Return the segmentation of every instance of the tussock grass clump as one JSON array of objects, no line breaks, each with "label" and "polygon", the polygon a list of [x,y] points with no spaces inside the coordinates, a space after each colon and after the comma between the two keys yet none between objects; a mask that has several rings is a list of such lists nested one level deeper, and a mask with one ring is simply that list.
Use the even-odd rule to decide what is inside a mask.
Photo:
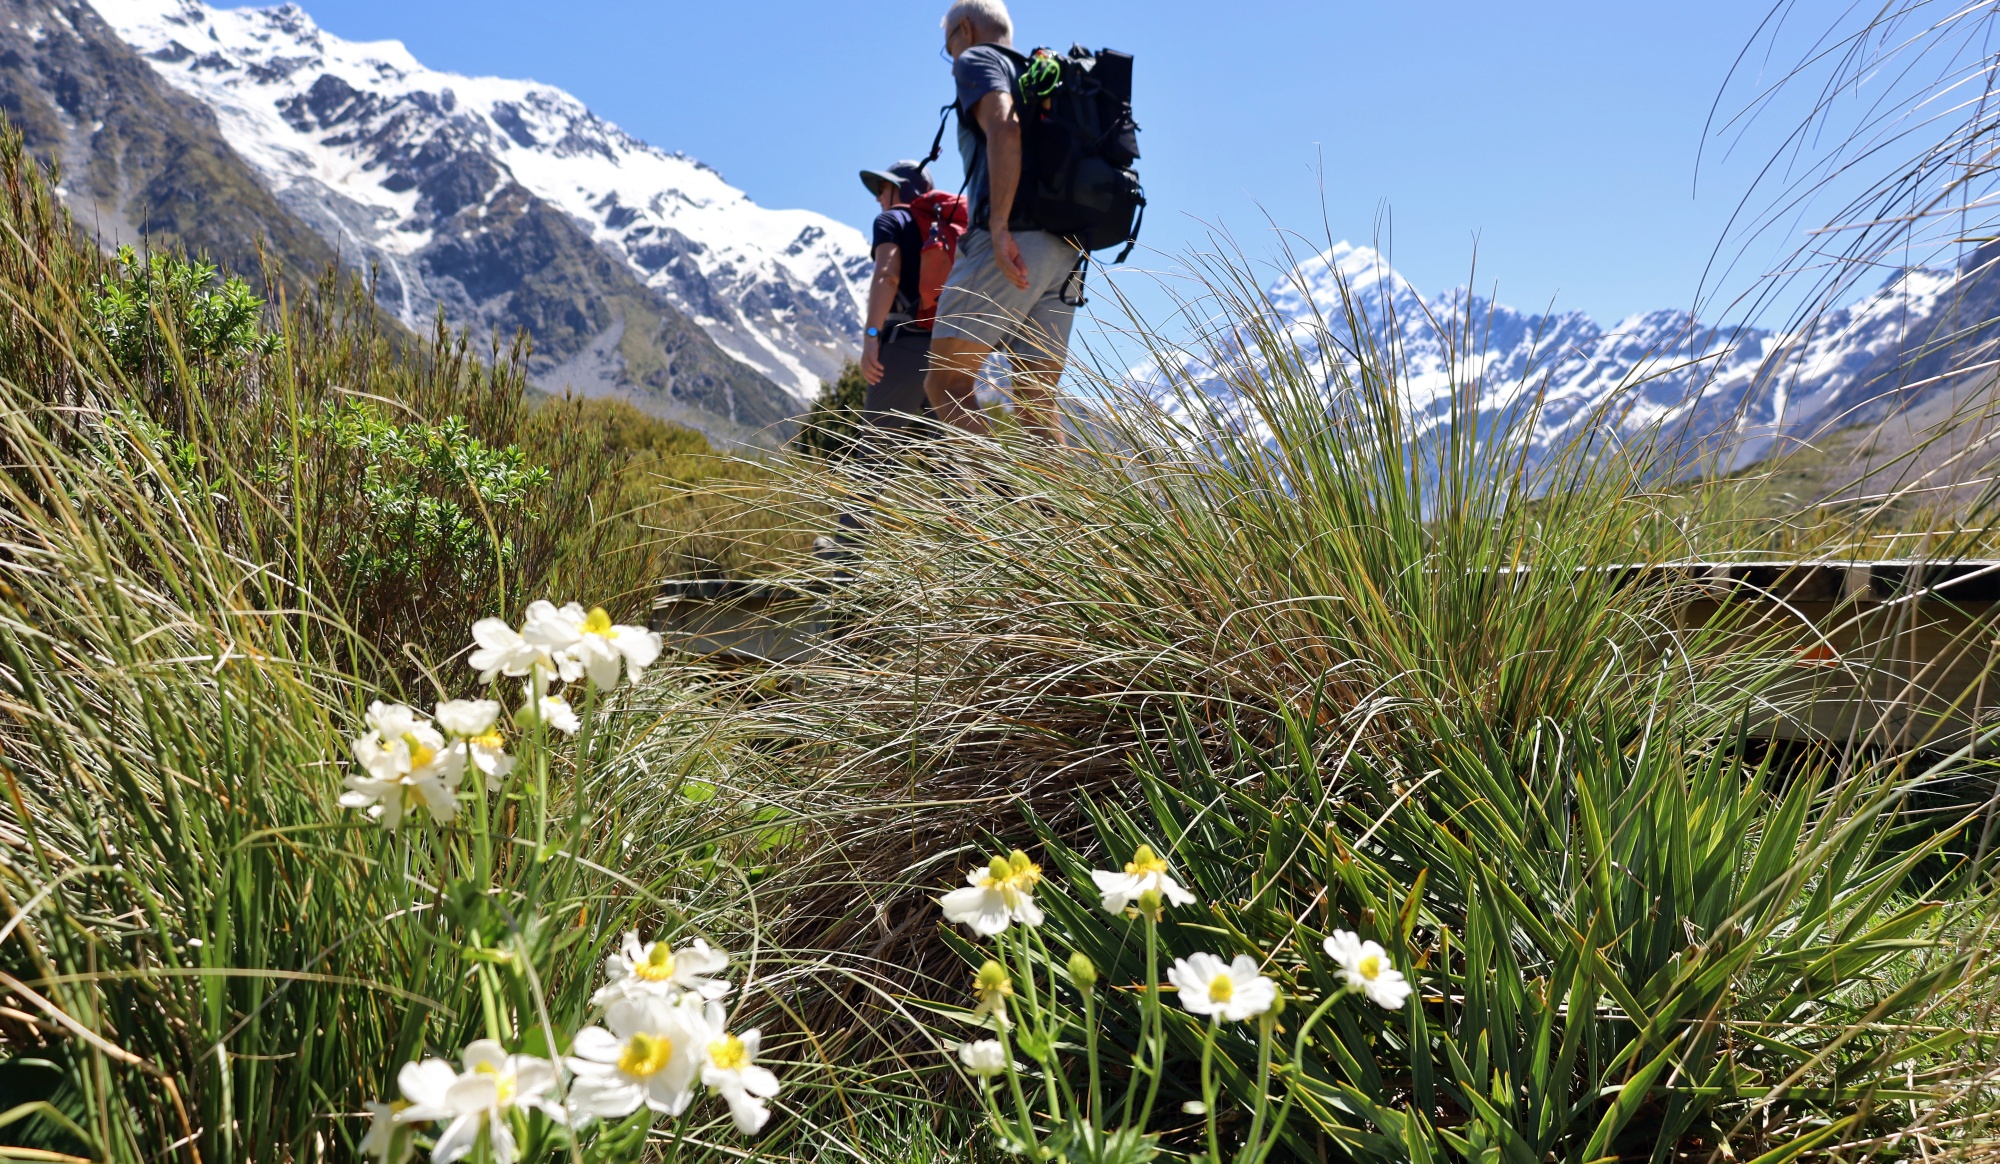
[{"label": "tussock grass clump", "polygon": [[[799,473],[800,499],[855,515],[865,529],[830,598],[849,626],[823,657],[786,675],[791,692],[745,713],[777,740],[771,779],[815,784],[842,862],[794,877],[785,934],[836,949],[934,996],[961,1001],[977,947],[942,940],[932,900],[983,845],[1028,847],[1088,903],[1090,868],[1114,868],[1148,843],[1200,887],[1201,905],[1167,913],[1165,954],[1248,953],[1306,1003],[1338,988],[1319,941],[1337,928],[1382,942],[1424,1001],[1404,1014],[1324,1027],[1276,1076],[1302,1092],[1284,1141],[1300,1158],[1443,1159],[1747,1158],[1911,1143],[1924,1127],[1978,1118],[1992,1081],[1964,1064],[1990,1062],[1993,1005],[1991,849],[1979,839],[1990,775],[1969,748],[1921,755],[1872,735],[1774,751],[1754,742],[1821,690],[1801,681],[1793,616],[1680,617],[1692,594],[1661,566],[1729,548],[1743,524],[1727,489],[1685,485],[1693,456],[1665,438],[1607,443],[1593,424],[1563,448],[1536,447],[1534,383],[1497,410],[1479,370],[1479,319],[1398,319],[1388,303],[1343,286],[1326,316],[1285,318],[1240,256],[1196,257],[1178,318],[1204,322],[1180,344],[1135,326],[1151,357],[1142,383],[1099,374],[1070,448],[942,435],[907,458]],[[1104,1005],[1128,1047],[1138,1043],[1135,933],[1087,907],[1054,909],[1043,933],[1054,979],[1068,950],[1085,950],[1118,986]],[[1442,422],[1419,427],[1400,337],[1420,326],[1454,337]],[[1225,1088],[1250,1107],[1256,1050],[1223,1040]],[[1202,1024],[1188,1019],[1172,1035],[1180,1083],[1193,1080]]]}]

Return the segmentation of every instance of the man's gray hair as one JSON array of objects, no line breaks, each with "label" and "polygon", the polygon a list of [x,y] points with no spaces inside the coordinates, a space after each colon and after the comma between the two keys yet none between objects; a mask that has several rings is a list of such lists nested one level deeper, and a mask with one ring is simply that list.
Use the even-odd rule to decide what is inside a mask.
[{"label": "man's gray hair", "polygon": [[943,19],[942,26],[947,31],[955,27],[960,21],[969,19],[982,34],[995,38],[1003,44],[1011,44],[1013,29],[1012,19],[1003,0],[954,0]]}]

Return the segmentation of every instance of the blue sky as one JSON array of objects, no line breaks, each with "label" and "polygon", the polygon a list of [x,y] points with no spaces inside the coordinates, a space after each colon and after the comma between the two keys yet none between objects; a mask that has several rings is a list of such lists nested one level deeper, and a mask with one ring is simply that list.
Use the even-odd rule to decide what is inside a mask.
[{"label": "blue sky", "polygon": [[[1760,153],[1755,147],[1695,172],[1704,121],[1723,77],[1766,11],[1762,0],[1544,0],[1536,3],[1220,0],[1016,0],[1018,42],[1106,45],[1134,52],[1149,212],[1145,243],[1178,252],[1221,223],[1255,256],[1273,252],[1265,216],[1308,237],[1366,241],[1386,230],[1396,266],[1428,294],[1466,281],[1477,252],[1478,286],[1520,307],[1582,309],[1606,324],[1634,311],[1688,304]],[[348,39],[401,39],[427,64],[452,71],[534,78],[573,91],[600,114],[652,143],[699,157],[765,205],[809,207],[864,227],[873,208],[854,171],[922,151],[950,94],[948,67],[937,53],[942,0],[878,0],[869,4],[707,0],[302,0],[321,25]],[[1841,9],[1840,0],[1801,0],[1801,20],[1823,25]]]}]

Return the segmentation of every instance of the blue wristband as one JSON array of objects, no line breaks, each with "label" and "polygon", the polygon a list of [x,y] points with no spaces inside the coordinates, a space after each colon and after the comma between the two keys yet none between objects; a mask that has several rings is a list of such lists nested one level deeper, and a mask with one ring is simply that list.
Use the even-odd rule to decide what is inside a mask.
[{"label": "blue wristband", "polygon": [[880,332],[878,328],[874,327],[867,327],[864,332],[865,336],[871,338],[879,338]]}]

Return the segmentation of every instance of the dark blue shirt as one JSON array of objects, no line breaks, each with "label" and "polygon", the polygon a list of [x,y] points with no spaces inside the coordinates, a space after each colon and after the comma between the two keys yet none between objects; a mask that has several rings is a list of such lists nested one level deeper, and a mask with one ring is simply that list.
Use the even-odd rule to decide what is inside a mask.
[{"label": "dark blue shirt", "polygon": [[959,111],[959,147],[966,166],[970,221],[973,226],[986,226],[990,195],[984,136],[977,125],[976,108],[980,100],[994,92],[1014,93],[1020,69],[1016,57],[996,44],[981,44],[968,49],[955,59],[953,69]]},{"label": "dark blue shirt", "polygon": [[893,243],[899,248],[900,264],[898,297],[892,311],[902,314],[914,314],[920,301],[922,240],[911,212],[907,206],[897,206],[878,215],[873,224],[871,255],[884,243]]}]

